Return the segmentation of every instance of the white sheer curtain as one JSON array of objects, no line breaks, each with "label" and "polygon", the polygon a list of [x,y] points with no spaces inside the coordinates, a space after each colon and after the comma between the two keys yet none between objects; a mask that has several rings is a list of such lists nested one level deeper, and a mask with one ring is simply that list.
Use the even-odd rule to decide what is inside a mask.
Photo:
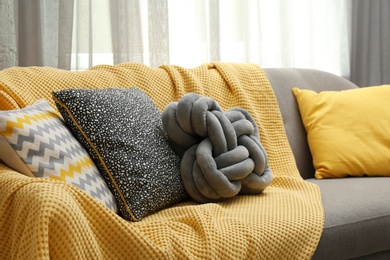
[{"label": "white sheer curtain", "polygon": [[168,63],[191,67],[210,61],[253,62],[265,67],[300,67],[320,69],[344,76],[349,77],[349,2],[337,0],[318,1],[306,0],[222,0],[151,0],[147,1],[137,0],[101,1],[76,0],[74,23],[72,69],[85,69],[90,66],[102,63],[112,64],[129,61],[141,62],[154,67],[164,63]]},{"label": "white sheer curtain", "polygon": [[[155,67],[165,63],[175,64],[187,67],[193,67],[208,61],[253,62],[265,67],[299,67],[320,69],[348,77],[350,53],[349,49],[349,1],[331,0],[323,1],[301,0],[141,0],[72,0],[1,0],[0,13],[0,41],[0,66],[5,67],[15,65],[27,66],[32,65],[52,66],[76,70],[83,70],[98,64],[113,64],[130,61],[143,63]],[[5,30],[4,24],[10,25]]]},{"label": "white sheer curtain", "polygon": [[303,0],[261,1],[239,0],[219,1],[219,5],[211,7],[206,4],[215,1],[203,1],[203,5],[196,1],[185,1],[175,0],[169,1],[170,7],[170,30],[171,62],[192,66],[197,63],[209,60],[215,60],[245,62],[253,62],[265,67],[301,67],[321,69],[345,76],[349,74],[348,22],[348,6],[346,1],[317,1]]}]

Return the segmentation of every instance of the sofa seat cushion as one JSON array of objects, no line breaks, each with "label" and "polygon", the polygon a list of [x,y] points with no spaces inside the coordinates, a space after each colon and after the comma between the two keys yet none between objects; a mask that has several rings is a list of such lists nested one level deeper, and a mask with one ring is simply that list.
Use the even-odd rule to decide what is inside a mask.
[{"label": "sofa seat cushion", "polygon": [[313,259],[344,259],[355,257],[363,256],[387,250],[390,250],[390,199],[386,199],[390,197],[390,178],[386,177],[352,177],[350,178],[328,179],[318,180],[314,179],[308,179],[309,182],[317,184],[320,188],[325,215],[325,219],[324,230],[321,237]]}]

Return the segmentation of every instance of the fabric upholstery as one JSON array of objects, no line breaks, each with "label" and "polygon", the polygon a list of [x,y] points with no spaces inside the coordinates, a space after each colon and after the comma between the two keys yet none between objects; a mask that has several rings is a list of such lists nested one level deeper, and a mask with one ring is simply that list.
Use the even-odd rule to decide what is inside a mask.
[{"label": "fabric upholstery", "polygon": [[[0,164],[0,227],[4,235],[0,239],[0,256],[5,259],[26,257],[79,258],[126,258],[130,257],[147,259],[178,258],[264,259],[268,258],[285,259],[293,256],[299,259],[309,259],[316,248],[323,226],[323,210],[318,186],[302,180],[296,167],[294,159],[286,137],[279,108],[270,84],[262,69],[253,64],[212,63],[189,69],[165,65],[157,69],[138,64],[127,63],[115,66],[99,66],[83,72],[70,72],[47,68],[12,68],[0,74],[3,83],[0,88],[13,97],[19,106],[23,107],[42,97],[50,97],[53,90],[77,87],[82,88],[126,88],[136,86],[147,93],[161,110],[170,102],[179,100],[185,93],[193,92],[214,98],[224,110],[238,106],[248,111],[252,115],[258,126],[261,140],[268,155],[268,161],[274,175],[271,185],[261,195],[241,195],[220,203],[199,204],[192,202],[186,202],[148,216],[139,222],[129,223],[107,209],[75,187],[55,181],[28,178]],[[45,213],[41,219],[34,218],[42,209]],[[31,88],[32,83],[40,86]]]},{"label": "fabric upholstery", "polygon": [[[384,177],[352,177],[350,178],[326,179],[319,180],[315,179],[308,179],[309,182],[317,184],[320,188],[325,214],[325,226],[317,249],[313,259],[346,259],[368,255],[383,251],[390,250],[389,240],[390,241],[390,199],[386,199],[390,197],[390,178]],[[388,259],[388,254],[383,257],[377,259]]]}]

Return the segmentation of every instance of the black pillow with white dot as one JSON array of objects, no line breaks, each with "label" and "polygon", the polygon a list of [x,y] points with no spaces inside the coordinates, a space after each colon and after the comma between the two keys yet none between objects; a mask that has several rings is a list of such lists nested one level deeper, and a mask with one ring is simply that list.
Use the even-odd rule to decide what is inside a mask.
[{"label": "black pillow with white dot", "polygon": [[60,112],[73,134],[89,153],[99,170],[102,174],[115,197],[122,217],[128,220],[139,221],[145,216],[172,205],[187,197],[180,175],[180,159],[169,145],[167,137],[162,125],[161,113],[148,95],[138,88],[122,89],[112,88],[99,90],[85,89],[70,89],[53,92],[53,97]]}]

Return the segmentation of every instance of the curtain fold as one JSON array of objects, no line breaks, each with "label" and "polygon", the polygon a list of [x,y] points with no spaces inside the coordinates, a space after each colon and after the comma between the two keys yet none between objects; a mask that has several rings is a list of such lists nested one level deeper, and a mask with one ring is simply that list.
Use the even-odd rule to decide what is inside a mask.
[{"label": "curtain fold", "polygon": [[73,0],[54,0],[50,1],[30,0],[19,0],[14,2],[17,12],[15,12],[15,25],[17,48],[17,66],[50,66],[65,69],[70,69],[72,39],[73,5]]},{"label": "curtain fold", "polygon": [[[57,30],[58,36],[58,47],[57,51],[58,63],[58,68],[70,70],[71,68],[72,41],[73,22],[74,4],[74,0],[59,0],[58,5],[58,9],[55,10],[55,14],[58,14],[58,21],[57,28],[53,27],[54,30]],[[47,45],[46,48],[50,48],[50,45]]]},{"label": "curtain fold", "polygon": [[[73,15],[74,27],[72,31],[72,47],[71,68],[74,70],[84,70],[92,66],[94,61],[94,45],[93,30],[99,28],[99,17],[94,16],[93,7],[93,2],[90,0],[76,0],[74,4],[74,11]],[[94,24],[94,18],[97,18],[95,25]]]},{"label": "curtain fold", "polygon": [[43,66],[44,62],[43,43],[43,31],[42,20],[43,6],[41,5],[41,1],[18,0],[17,17],[17,32],[18,66],[30,66],[34,65],[39,66]]},{"label": "curtain fold", "polygon": [[1,69],[17,65],[17,59],[16,32],[15,30],[17,19],[15,19],[15,11],[17,11],[14,5],[14,0],[1,0],[0,9],[0,69]]},{"label": "curtain fold", "polygon": [[352,1],[352,29],[351,60],[351,81],[360,86],[368,86],[386,84],[390,84],[390,1],[386,0],[374,0],[370,1]]},{"label": "curtain fold", "polygon": [[210,61],[217,61],[221,60],[220,39],[220,9],[219,4],[220,6],[219,0],[215,0],[213,1],[209,1],[209,8],[208,19],[209,23],[208,28],[210,48],[209,53],[210,53],[209,57]]},{"label": "curtain fold", "polygon": [[115,64],[130,61],[142,63],[144,62],[144,49],[142,35],[142,31],[143,25],[141,19],[140,4],[140,0],[119,0],[115,1],[110,1],[110,9],[112,37],[113,59]]},{"label": "curtain fold", "polygon": [[163,63],[169,64],[170,61],[169,56],[170,51],[169,46],[169,34],[168,11],[168,0],[148,0],[148,25],[149,47],[148,45],[149,53],[149,65],[152,67],[157,67]]}]

